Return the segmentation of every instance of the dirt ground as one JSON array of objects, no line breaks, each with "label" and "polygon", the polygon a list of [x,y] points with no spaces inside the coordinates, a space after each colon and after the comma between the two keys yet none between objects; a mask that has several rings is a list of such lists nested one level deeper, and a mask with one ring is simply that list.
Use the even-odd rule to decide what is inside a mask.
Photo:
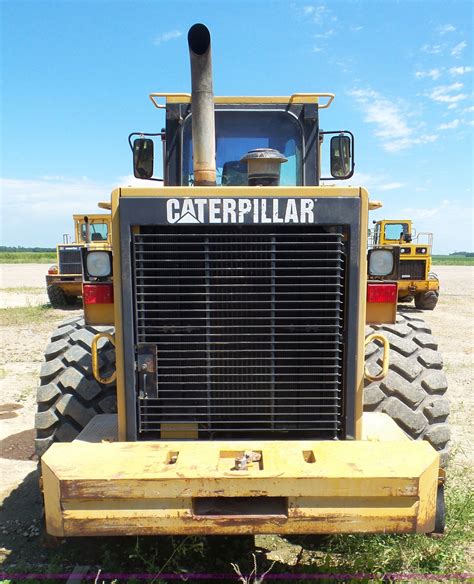
[{"label": "dirt ground", "polygon": [[[53,310],[40,322],[26,322],[13,326],[0,323],[0,502],[3,502],[0,521],[0,561],[5,560],[5,565],[19,564],[23,562],[40,563],[45,560],[45,552],[39,544],[41,504],[37,486],[36,462],[33,448],[35,399],[36,387],[43,351],[54,328],[62,319],[79,314],[79,310]],[[472,466],[474,458],[471,424],[474,412],[474,396],[472,388],[474,334],[472,323],[474,314],[474,267],[456,266],[436,266],[442,287],[440,300],[435,312],[425,312],[423,316],[431,326],[444,356],[448,378],[451,409],[453,465]],[[44,280],[46,265],[0,265],[0,308],[41,305],[45,303]],[[414,308],[409,310],[418,313]]]}]

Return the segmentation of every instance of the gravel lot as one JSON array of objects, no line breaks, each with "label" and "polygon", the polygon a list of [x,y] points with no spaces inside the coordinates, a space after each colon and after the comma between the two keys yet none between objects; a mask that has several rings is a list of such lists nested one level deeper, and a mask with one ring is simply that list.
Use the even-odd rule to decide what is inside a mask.
[{"label": "gravel lot", "polygon": [[[7,325],[0,323],[1,339],[0,356],[0,501],[4,502],[0,524],[0,559],[9,557],[8,563],[26,557],[32,562],[36,553],[39,561],[42,553],[37,540],[41,509],[35,470],[37,464],[33,452],[35,397],[38,375],[43,352],[52,331],[62,319],[79,314],[78,310],[54,310],[41,322],[24,322],[19,325]],[[448,378],[451,407],[453,465],[472,467],[474,460],[473,444],[470,425],[474,412],[474,398],[472,387],[474,333],[472,325],[474,313],[474,266],[435,266],[442,285],[440,302],[434,312],[425,312],[423,316],[431,326],[444,356]],[[44,289],[45,264],[0,265],[0,307],[31,306],[44,304],[46,300]],[[414,308],[409,310],[419,314]]]}]

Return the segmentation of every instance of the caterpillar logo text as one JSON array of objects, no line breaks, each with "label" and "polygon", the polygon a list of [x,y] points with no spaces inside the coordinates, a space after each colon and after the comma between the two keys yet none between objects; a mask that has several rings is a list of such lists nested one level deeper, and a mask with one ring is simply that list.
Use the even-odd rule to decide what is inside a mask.
[{"label": "caterpillar logo text", "polygon": [[263,224],[288,223],[302,224],[313,223],[315,218],[314,211],[315,199],[311,199],[255,198],[251,199],[245,198],[188,198],[184,199],[168,199],[167,204],[167,223],[196,223],[229,224],[259,223]]}]

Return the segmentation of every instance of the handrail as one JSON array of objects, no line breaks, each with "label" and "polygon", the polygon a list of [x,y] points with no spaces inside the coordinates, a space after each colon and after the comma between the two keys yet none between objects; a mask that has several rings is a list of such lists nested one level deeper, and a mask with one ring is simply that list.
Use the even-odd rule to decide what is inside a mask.
[{"label": "handrail", "polygon": [[[318,109],[325,109],[329,108],[335,97],[335,94],[329,93],[295,93],[290,96],[278,97],[279,100],[290,103],[295,101],[299,98],[313,98],[317,100],[320,98],[327,98],[327,101],[322,104],[318,104]],[[187,102],[191,101],[191,93],[179,93],[155,92],[148,95],[153,104],[158,109],[165,109],[167,105],[158,102],[158,98],[181,98]],[[242,96],[234,98],[238,104],[240,99],[244,104],[246,99],[250,100],[250,103],[260,100],[263,102],[267,100],[274,102],[276,96]],[[221,99],[233,99],[229,96],[216,96],[216,102],[220,102]]]}]

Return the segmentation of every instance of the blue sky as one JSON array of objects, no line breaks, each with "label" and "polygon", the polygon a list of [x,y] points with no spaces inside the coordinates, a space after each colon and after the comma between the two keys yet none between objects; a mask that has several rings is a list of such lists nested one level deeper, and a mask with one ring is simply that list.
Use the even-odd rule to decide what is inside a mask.
[{"label": "blue sky", "polygon": [[0,1],[2,34],[1,156],[2,224],[2,245],[52,246],[71,230],[71,213],[95,211],[97,200],[107,200],[114,185],[131,184],[131,154],[126,140],[130,131],[159,131],[164,121],[162,112],[153,108],[147,94],[154,91],[190,91],[189,67],[186,34],[193,22],[203,22],[211,29],[216,95],[288,95],[295,92],[335,92],[334,105],[320,114],[323,129],[349,129],[355,133],[357,171],[350,184],[367,186],[373,198],[383,200],[385,207],[371,218],[413,217],[418,230],[435,232],[435,253],[474,249],[472,238],[473,99],[472,2],[457,1],[282,1],[278,2],[186,1],[5,1]]}]

